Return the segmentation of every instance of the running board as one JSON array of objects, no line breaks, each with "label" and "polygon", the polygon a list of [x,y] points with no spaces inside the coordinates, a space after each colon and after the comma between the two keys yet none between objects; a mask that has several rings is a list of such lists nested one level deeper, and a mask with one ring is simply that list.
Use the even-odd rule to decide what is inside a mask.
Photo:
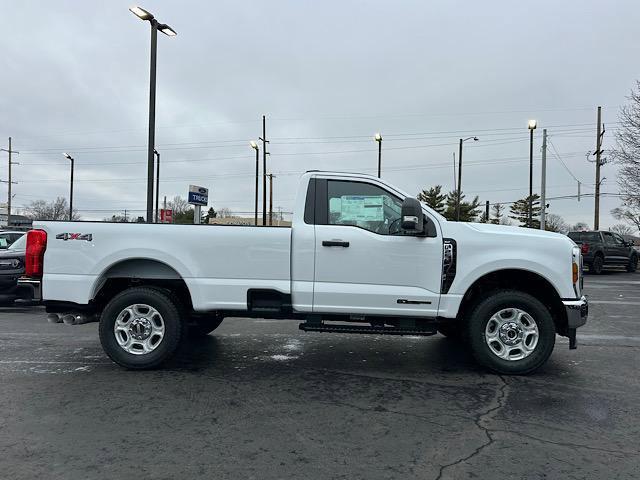
[{"label": "running board", "polygon": [[308,332],[331,332],[338,333],[361,334],[397,335],[424,336],[429,336],[437,333],[436,328],[425,329],[389,327],[383,326],[355,325],[312,323],[307,322],[299,324],[299,329]]}]

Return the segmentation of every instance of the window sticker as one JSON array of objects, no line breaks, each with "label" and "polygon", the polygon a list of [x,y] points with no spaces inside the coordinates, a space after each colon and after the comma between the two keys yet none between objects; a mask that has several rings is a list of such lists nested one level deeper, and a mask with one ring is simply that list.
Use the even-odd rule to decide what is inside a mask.
[{"label": "window sticker", "polygon": [[338,214],[338,222],[343,223],[351,223],[373,221],[384,221],[384,195],[374,196],[356,196],[346,195],[339,198],[330,198],[330,214]]}]

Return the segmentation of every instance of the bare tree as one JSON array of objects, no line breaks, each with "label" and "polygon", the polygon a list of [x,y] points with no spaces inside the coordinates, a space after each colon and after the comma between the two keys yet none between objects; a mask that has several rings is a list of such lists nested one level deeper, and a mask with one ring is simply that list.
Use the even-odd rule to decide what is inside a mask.
[{"label": "bare tree", "polygon": [[[66,198],[62,197],[57,197],[55,201],[49,202],[42,200],[33,201],[25,209],[26,215],[34,220],[69,220],[69,207]],[[72,220],[78,220],[81,218],[76,209],[74,209],[72,213]]]},{"label": "bare tree", "polygon": [[230,217],[232,216],[232,212],[229,208],[225,207],[221,207],[217,212],[217,216],[220,218],[225,218]]},{"label": "bare tree", "polygon": [[590,230],[590,226],[587,223],[583,222],[578,222],[569,228],[571,229],[569,230],[576,231],[585,231]]},{"label": "bare tree", "polygon": [[570,227],[559,214],[550,213],[545,216],[545,229],[548,231],[561,233],[566,234],[570,229]]},{"label": "bare tree", "polygon": [[626,224],[615,224],[609,228],[610,231],[623,235],[632,235],[635,233],[635,229],[632,227]]},{"label": "bare tree", "polygon": [[624,221],[633,224],[640,231],[640,206],[637,208],[621,207],[614,208],[611,212],[612,216],[618,220]]},{"label": "bare tree", "polygon": [[179,196],[175,196],[173,199],[168,202],[168,206],[173,212],[174,216],[182,215],[191,209],[191,208],[187,201],[183,198]]},{"label": "bare tree", "polygon": [[615,209],[611,212],[615,218],[636,225],[640,230],[640,81],[636,81],[636,85],[628,98],[629,103],[621,108],[619,116],[620,125],[616,133],[616,149],[612,152],[612,156],[619,165],[618,180],[623,201],[622,206]]}]

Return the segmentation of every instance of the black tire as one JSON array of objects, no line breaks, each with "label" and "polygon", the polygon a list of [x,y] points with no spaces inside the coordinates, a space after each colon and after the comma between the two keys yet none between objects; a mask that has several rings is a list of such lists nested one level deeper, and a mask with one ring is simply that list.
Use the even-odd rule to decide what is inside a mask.
[{"label": "black tire", "polygon": [[600,254],[596,254],[593,261],[590,265],[590,272],[595,274],[598,275],[602,274],[604,265],[604,257]]},{"label": "black tire", "polygon": [[637,270],[638,262],[638,256],[634,254],[635,255],[632,255],[626,268],[627,272],[634,272]]},{"label": "black tire", "polygon": [[[186,335],[187,324],[184,320],[183,309],[177,297],[168,292],[158,289],[146,287],[136,287],[125,290],[114,297],[106,306],[101,315],[99,326],[100,341],[105,352],[114,362],[126,368],[139,370],[155,368],[170,358],[174,353],[182,340]],[[136,304],[145,304],[157,310],[162,317],[164,325],[164,336],[151,352],[144,354],[133,354],[126,351],[118,344],[114,330],[114,325],[119,314],[127,307]]]},{"label": "black tire", "polygon": [[455,324],[439,325],[437,329],[439,333],[452,340],[459,341],[463,340],[464,336],[463,326],[457,322]]},{"label": "black tire", "polygon": [[[541,302],[529,294],[515,290],[499,290],[484,296],[472,309],[468,318],[469,340],[473,355],[480,364],[498,373],[503,374],[525,375],[533,372],[546,362],[553,350],[555,343],[555,324],[549,311]],[[518,360],[508,360],[500,358],[490,348],[485,339],[485,330],[492,316],[501,310],[509,308],[517,308],[527,312],[535,321],[539,334],[538,342],[533,351],[526,357]]]},{"label": "black tire", "polygon": [[198,316],[191,319],[192,321],[189,325],[189,336],[193,338],[202,337],[207,335],[219,327],[222,322],[224,317],[217,316],[212,314],[207,316]]}]

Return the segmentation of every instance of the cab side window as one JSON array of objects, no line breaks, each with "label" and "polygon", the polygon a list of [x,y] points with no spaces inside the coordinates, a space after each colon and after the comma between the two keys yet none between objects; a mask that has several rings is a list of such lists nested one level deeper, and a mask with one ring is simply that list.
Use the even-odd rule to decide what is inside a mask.
[{"label": "cab side window", "polygon": [[396,235],[401,233],[400,224],[402,200],[389,192],[375,185],[363,182],[335,180],[327,180],[327,187],[328,215],[327,225],[352,225],[382,235]]},{"label": "cab side window", "polygon": [[608,232],[602,232],[605,242],[610,245],[615,245],[616,242],[615,242],[613,234],[612,234]]}]

